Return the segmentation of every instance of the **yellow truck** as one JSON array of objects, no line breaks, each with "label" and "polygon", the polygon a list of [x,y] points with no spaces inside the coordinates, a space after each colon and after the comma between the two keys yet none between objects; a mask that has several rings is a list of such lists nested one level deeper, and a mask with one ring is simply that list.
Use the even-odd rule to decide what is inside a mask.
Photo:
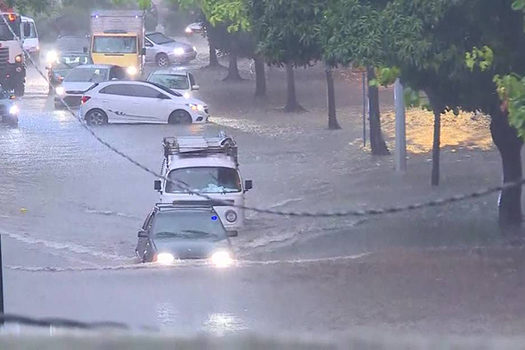
[{"label": "yellow truck", "polygon": [[91,53],[92,59],[95,64],[109,64],[119,66],[125,68],[130,78],[136,78],[142,75],[145,55],[144,40],[144,13],[141,11],[124,11],[98,11],[91,14]]}]

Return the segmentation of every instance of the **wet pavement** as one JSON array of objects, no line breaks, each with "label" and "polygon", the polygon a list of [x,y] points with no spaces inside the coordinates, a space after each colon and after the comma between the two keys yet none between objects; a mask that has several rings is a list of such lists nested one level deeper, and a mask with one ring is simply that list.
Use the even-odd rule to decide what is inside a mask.
[{"label": "wet pavement", "polygon": [[[473,210],[493,213],[493,197],[472,203],[464,203],[415,216],[388,217],[380,224],[371,218],[303,219],[247,213],[247,227],[232,241],[239,264],[230,269],[220,270],[205,266],[183,266],[171,269],[141,268],[134,257],[136,235],[146,215],[159,197],[153,189],[154,177],[135,167],[97,142],[67,111],[55,111],[44,82],[31,72],[27,95],[20,102],[22,111],[18,128],[0,127],[0,178],[2,182],[0,224],[5,265],[6,311],[36,316],[59,316],[85,320],[121,321],[136,326],[169,328],[181,332],[208,331],[215,333],[250,330],[272,332],[342,331],[350,319],[354,325],[377,323],[373,315],[359,323],[352,314],[352,302],[347,303],[345,289],[356,281],[351,278],[340,280],[341,271],[356,264],[369,253],[386,246],[436,246],[487,243],[499,240],[492,216],[473,224],[463,213]],[[234,136],[240,147],[241,170],[245,179],[254,179],[255,188],[247,194],[247,205],[274,209],[324,211],[398,204],[437,195],[445,196],[493,182],[487,175],[486,182],[451,184],[442,190],[430,190],[423,185],[378,171],[378,161],[349,154],[353,149],[345,135],[288,120],[276,122],[230,116],[218,107],[210,124],[185,126],[159,125],[113,125],[95,128],[99,136],[146,166],[158,171],[162,161],[161,141],[164,136],[191,135],[215,135],[221,130]],[[377,177],[378,184],[392,183],[392,192],[386,197],[380,186],[365,184],[369,173]],[[446,168],[448,162],[460,170],[470,167],[444,155]],[[437,217],[421,226],[417,221],[428,214]],[[497,158],[491,157],[486,163],[497,170]],[[449,230],[442,230],[453,220],[460,223]],[[477,235],[458,236],[466,228]],[[439,238],[429,238],[434,231],[444,231]],[[408,190],[413,191],[410,198],[400,196]],[[408,222],[412,229],[404,231]]]}]

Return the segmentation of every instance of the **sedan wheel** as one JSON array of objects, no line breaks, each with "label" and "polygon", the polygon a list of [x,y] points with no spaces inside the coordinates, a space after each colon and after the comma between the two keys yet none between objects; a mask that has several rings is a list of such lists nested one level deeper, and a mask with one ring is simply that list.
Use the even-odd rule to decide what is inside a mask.
[{"label": "sedan wheel", "polygon": [[170,64],[168,56],[165,54],[159,54],[157,57],[157,65],[160,67],[166,67]]},{"label": "sedan wheel", "polygon": [[96,109],[96,110],[89,111],[86,116],[85,119],[88,125],[103,125],[107,123],[107,115],[101,110]]},{"label": "sedan wheel", "polygon": [[177,110],[172,113],[169,118],[168,123],[171,124],[190,124],[192,123],[192,119],[189,113],[183,110]]}]

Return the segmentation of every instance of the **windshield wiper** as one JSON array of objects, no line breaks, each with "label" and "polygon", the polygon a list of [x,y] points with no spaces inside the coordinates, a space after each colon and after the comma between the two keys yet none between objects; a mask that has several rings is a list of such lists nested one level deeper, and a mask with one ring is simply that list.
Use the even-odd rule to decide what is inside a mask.
[{"label": "windshield wiper", "polygon": [[196,234],[204,236],[215,236],[214,234],[209,232],[198,230],[185,230],[181,231],[184,232]]}]

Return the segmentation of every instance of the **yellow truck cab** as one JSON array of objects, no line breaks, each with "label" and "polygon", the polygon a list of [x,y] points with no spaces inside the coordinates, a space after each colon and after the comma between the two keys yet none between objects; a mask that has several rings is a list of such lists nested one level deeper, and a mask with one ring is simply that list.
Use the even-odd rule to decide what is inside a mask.
[{"label": "yellow truck cab", "polygon": [[119,66],[125,68],[130,78],[136,78],[142,74],[144,62],[144,17],[142,11],[99,11],[91,15],[91,54],[94,64],[107,64]]}]

